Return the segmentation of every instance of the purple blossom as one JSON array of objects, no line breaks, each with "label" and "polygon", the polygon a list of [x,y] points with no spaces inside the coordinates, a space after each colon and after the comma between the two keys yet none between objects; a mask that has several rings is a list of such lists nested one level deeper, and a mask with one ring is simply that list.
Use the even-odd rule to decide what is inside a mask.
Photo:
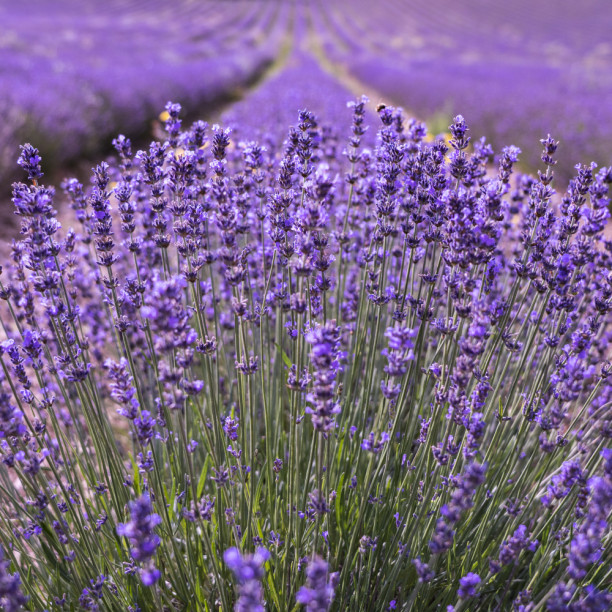
[{"label": "purple blossom", "polygon": [[109,359],[105,361],[104,366],[108,371],[111,382],[111,397],[122,406],[118,409],[118,413],[127,418],[133,421],[138,415],[140,406],[136,394],[136,390],[133,384],[133,378],[130,373],[127,359],[122,357],[119,363]]},{"label": "purple blossom", "polygon": [[559,582],[554,591],[547,601],[546,604],[546,608],[548,612],[566,612],[571,609],[569,604],[577,587],[574,584],[570,585],[564,582]]},{"label": "purple blossom", "polygon": [[417,334],[414,330],[403,327],[401,328],[388,328],[384,334],[388,339],[388,347],[381,352],[387,357],[388,363],[383,370],[392,377],[397,377],[402,376],[408,371],[408,363],[414,359],[412,338]]},{"label": "purple blossom", "polygon": [[542,498],[542,504],[549,505],[553,499],[560,499],[567,496],[574,485],[584,480],[582,469],[578,460],[572,461],[566,461],[561,467],[560,474],[553,476],[551,484],[548,487],[549,494]]},{"label": "purple blossom", "polygon": [[385,431],[383,431],[377,441],[374,432],[370,432],[369,436],[366,438],[364,438],[361,444],[361,448],[367,451],[372,453],[377,454],[383,449],[385,444],[390,440],[389,434]]},{"label": "purple blossom", "polygon": [[238,584],[238,599],[235,605],[235,610],[242,612],[264,612],[265,608],[264,596],[261,582],[264,576],[264,564],[271,557],[268,550],[260,547],[252,554],[243,556],[237,548],[231,548],[225,551],[223,558],[226,564],[233,573]]},{"label": "purple blossom", "polygon": [[239,425],[238,421],[233,419],[230,417],[226,417],[223,425],[223,429],[229,439],[233,441],[238,439],[238,429]]},{"label": "purple blossom", "polygon": [[438,519],[429,547],[434,554],[439,554],[451,548],[455,532],[450,525],[458,522],[463,513],[473,506],[473,496],[478,486],[484,482],[486,466],[475,463],[466,465],[465,471],[454,481],[450,502],[441,507],[440,512],[443,518]]},{"label": "purple blossom", "polygon": [[480,575],[470,572],[460,579],[460,587],[457,592],[457,594],[460,598],[465,599],[472,597],[476,595],[477,588],[481,581]]},{"label": "purple blossom", "polygon": [[333,426],[333,416],[340,412],[340,407],[334,396],[334,391],[336,376],[340,368],[339,329],[334,323],[327,323],[326,325],[317,327],[306,334],[306,341],[312,346],[310,356],[313,369],[312,391],[308,398],[311,405],[306,411],[312,415],[312,420],[315,431],[328,432]]},{"label": "purple blossom", "polygon": [[21,607],[26,605],[28,601],[28,597],[24,596],[21,590],[21,579],[18,573],[9,573],[10,562],[4,559],[4,552],[0,547],[0,604],[6,612],[17,612]]},{"label": "purple blossom", "polygon": [[504,541],[500,547],[499,556],[499,561],[503,566],[517,561],[520,554],[523,550],[527,550],[534,551],[538,545],[538,540],[530,540],[528,536],[528,531],[526,525],[520,525],[509,539]]},{"label": "purple blossom", "polygon": [[309,612],[327,612],[333,601],[338,577],[338,573],[329,573],[328,564],[320,558],[315,557],[308,565],[306,571],[306,585],[301,587],[298,591],[296,598],[297,603],[304,605]]},{"label": "purple blossom", "polygon": [[22,169],[28,173],[28,179],[35,182],[43,176],[40,163],[42,159],[41,158],[38,150],[29,144],[20,145],[21,153],[18,159],[17,163]]},{"label": "purple blossom", "polygon": [[83,609],[95,611],[99,610],[99,602],[103,597],[102,588],[106,580],[105,575],[100,575],[97,580],[90,579],[90,587],[84,588],[79,598],[79,604]]},{"label": "purple blossom", "polygon": [[593,477],[588,482],[588,486],[591,492],[591,500],[585,520],[570,544],[568,573],[574,580],[581,580],[586,574],[590,566],[598,561],[602,554],[602,540],[607,529],[607,518],[612,509],[612,479],[606,475],[606,477]]},{"label": "purple blossom", "polygon": [[120,523],[117,527],[117,534],[127,538],[130,544],[130,552],[133,559],[143,565],[140,570],[141,579],[145,586],[150,586],[158,580],[162,573],[153,566],[152,560],[161,541],[159,536],[154,531],[155,527],[161,523],[161,517],[153,512],[151,501],[148,495],[144,495],[137,500],[130,502],[129,508],[130,512],[130,521],[124,524]]},{"label": "purple blossom", "polygon": [[435,576],[435,571],[431,570],[427,563],[423,562],[418,558],[412,560],[417,572],[419,582],[428,583],[432,581]]},{"label": "purple blossom", "polygon": [[156,419],[152,417],[148,410],[143,410],[138,417],[134,418],[134,425],[138,442],[145,447],[152,439],[154,435],[154,430],[156,423]]}]

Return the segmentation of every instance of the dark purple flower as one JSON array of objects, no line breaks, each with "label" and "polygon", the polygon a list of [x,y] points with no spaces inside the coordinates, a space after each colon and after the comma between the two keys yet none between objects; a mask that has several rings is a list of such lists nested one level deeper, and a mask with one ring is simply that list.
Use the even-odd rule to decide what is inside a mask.
[{"label": "dark purple flower", "polygon": [[460,150],[466,149],[471,139],[471,138],[467,136],[468,128],[462,115],[458,115],[453,119],[453,123],[449,127],[452,137],[450,143],[455,149]]},{"label": "dark purple flower", "polygon": [[393,327],[386,330],[385,335],[388,339],[388,348],[383,349],[382,354],[387,357],[388,363],[383,370],[391,377],[399,377],[404,375],[408,370],[408,365],[410,361],[414,360],[413,344],[412,339],[416,334],[414,330],[404,327]]},{"label": "dark purple flower", "polygon": [[429,542],[429,548],[433,554],[440,554],[450,549],[452,545],[455,532],[445,519],[441,518],[437,520],[435,529],[431,539]]},{"label": "dark purple flower", "polygon": [[240,361],[235,360],[235,365],[238,372],[244,375],[248,376],[253,374],[257,372],[259,368],[259,356],[250,356],[247,362],[247,358],[245,357]]},{"label": "dark purple flower", "polygon": [[433,536],[429,544],[430,549],[434,554],[443,552],[451,548],[455,531],[450,526],[459,521],[463,513],[473,506],[473,496],[478,486],[484,482],[486,466],[474,462],[466,466],[463,473],[456,478],[453,483],[453,490],[449,503],[442,506],[440,512],[444,518],[438,519]]},{"label": "dark purple flower", "polygon": [[578,460],[567,461],[562,464],[560,474],[553,476],[551,484],[548,487],[549,494],[542,498],[542,502],[546,505],[550,504],[553,498],[560,499],[567,496],[574,485],[584,480],[582,469]]},{"label": "dark purple flower", "polygon": [[583,523],[570,544],[568,573],[575,580],[581,580],[586,574],[591,565],[599,560],[602,554],[602,540],[607,530],[607,518],[612,509],[612,479],[605,477],[593,477],[587,482],[592,496],[588,511]]},{"label": "dark purple flower", "polygon": [[147,410],[143,410],[134,420],[134,425],[137,438],[141,445],[146,446],[153,438],[156,421]]},{"label": "dark purple flower", "polygon": [[370,432],[369,436],[363,439],[361,444],[361,448],[367,451],[372,453],[377,454],[383,449],[385,444],[390,440],[389,434],[385,431],[383,431],[377,440],[374,432]]},{"label": "dark purple flower", "polygon": [[543,146],[543,150],[541,158],[542,160],[547,166],[552,166],[558,162],[551,157],[556,153],[559,143],[552,138],[550,134],[548,134],[547,138],[539,140]]},{"label": "dark purple flower", "polygon": [[238,436],[238,429],[239,425],[238,421],[228,417],[224,420],[223,429],[226,434],[231,441],[237,440]]},{"label": "dark purple flower", "polygon": [[583,589],[584,596],[583,594],[575,603],[572,609],[576,612],[608,612],[612,607],[612,592],[608,591],[599,591],[594,585],[590,584]]},{"label": "dark purple flower", "polygon": [[79,598],[79,603],[82,608],[86,610],[96,611],[99,610],[99,602],[103,596],[102,588],[106,580],[105,575],[100,575],[95,582],[92,578],[90,581],[90,587],[84,588]]},{"label": "dark purple flower", "polygon": [[564,582],[559,582],[552,594],[548,599],[546,603],[546,608],[548,612],[566,612],[572,609],[569,604],[577,587],[573,584],[569,585]]},{"label": "dark purple flower", "polygon": [[140,406],[136,394],[136,390],[133,384],[133,378],[129,371],[129,365],[127,360],[123,356],[119,363],[109,359],[105,361],[104,365],[108,372],[109,377],[111,381],[111,397],[122,406],[118,409],[118,413],[130,420],[134,420],[138,416]]},{"label": "dark purple flower", "polygon": [[178,136],[180,132],[181,124],[182,123],[179,117],[181,110],[181,105],[176,103],[168,102],[165,107],[167,115],[164,126],[169,138],[169,142],[172,146],[176,146]]}]

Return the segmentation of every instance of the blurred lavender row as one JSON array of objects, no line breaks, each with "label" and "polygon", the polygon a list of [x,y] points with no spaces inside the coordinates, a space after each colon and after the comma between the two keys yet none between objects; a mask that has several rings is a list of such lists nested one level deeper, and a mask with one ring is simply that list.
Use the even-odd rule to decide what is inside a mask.
[{"label": "blurred lavender row", "polygon": [[[475,137],[485,135],[496,147],[511,142],[529,151],[533,135],[554,132],[564,144],[565,151],[559,160],[558,178],[568,180],[575,164],[583,159],[593,159],[602,164],[610,163],[609,144],[612,139],[612,47],[610,40],[612,5],[606,0],[544,2],[517,0],[496,3],[480,0],[467,3],[385,0],[375,3],[359,0],[346,12],[344,2],[313,0],[311,14],[322,54],[394,103],[404,105],[409,112],[429,121],[432,129],[445,127],[453,115],[460,112],[470,121]],[[523,160],[532,168],[538,165],[538,157],[535,153]]]},{"label": "blurred lavender row", "polygon": [[[231,127],[235,136],[244,139],[258,139],[266,142],[266,146],[273,147],[282,142],[286,132],[286,125],[290,124],[301,108],[315,109],[318,114],[324,113],[325,123],[329,128],[334,127],[336,132],[347,133],[350,127],[350,116],[346,111],[347,103],[352,94],[332,76],[325,72],[311,54],[301,51],[296,51],[291,56],[284,67],[248,97],[238,102],[222,115],[223,123]],[[316,89],[311,85],[316,82]]]},{"label": "blurred lavender row", "polygon": [[35,0],[26,4],[0,3],[0,110],[3,120],[0,130],[0,180],[12,174],[19,144],[27,140],[34,142],[56,165],[83,153],[93,153],[118,130],[132,134],[143,133],[169,97],[180,101],[187,110],[194,111],[233,95],[251,83],[277,56],[287,30],[288,4],[266,1],[198,2],[180,0],[170,3],[158,1],[111,0],[103,6],[71,0],[61,0],[51,3]]},{"label": "blurred lavender row", "polygon": [[[327,148],[339,146],[337,135],[349,133],[352,118],[347,111],[347,101],[354,98],[354,91],[342,82],[338,74],[324,68],[325,61],[315,55],[316,48],[311,44],[312,22],[312,9],[315,5],[307,1],[294,4],[291,22],[291,34],[292,48],[276,71],[245,98],[235,103],[221,115],[221,122],[232,129],[233,139],[256,140],[264,144],[269,151],[277,150],[286,138],[286,126],[293,123],[300,110],[306,108],[322,118],[321,128],[325,133]],[[366,132],[363,143],[373,147],[375,134]],[[366,114],[372,122],[376,117],[368,110]],[[326,154],[333,157],[336,151],[327,150]]]},{"label": "blurred lavender row", "polygon": [[[568,179],[577,160],[592,159],[604,165],[610,162],[606,148],[612,137],[612,46],[609,41],[612,8],[608,0],[558,1],[553,12],[549,3],[524,0],[492,3],[482,0],[466,3],[383,0],[374,4],[356,0],[348,12],[342,0],[291,2],[272,0],[243,0],[220,2],[111,0],[102,11],[98,5],[67,0],[51,3],[36,0],[25,5],[0,5],[0,108],[4,121],[0,129],[0,181],[12,171],[18,144],[28,139],[57,164],[97,149],[119,130],[132,135],[145,132],[151,120],[169,97],[180,101],[186,110],[210,115],[210,107],[243,91],[275,61],[282,66],[287,42],[297,48],[280,74],[253,98],[272,121],[253,117],[251,123],[260,126],[286,125],[299,99],[313,100],[310,109],[327,105],[345,86],[333,83],[348,75],[357,81],[351,93],[375,92],[380,100],[405,106],[408,113],[427,120],[433,130],[445,128],[454,114],[464,113],[477,137],[486,135],[496,148],[511,142],[529,151],[534,134],[555,133],[565,146],[558,167],[558,180]],[[523,160],[531,169],[539,164],[536,154]],[[239,108],[231,112],[246,125]],[[323,74],[318,64],[322,64],[334,74]],[[317,57],[304,56],[306,47]]]}]

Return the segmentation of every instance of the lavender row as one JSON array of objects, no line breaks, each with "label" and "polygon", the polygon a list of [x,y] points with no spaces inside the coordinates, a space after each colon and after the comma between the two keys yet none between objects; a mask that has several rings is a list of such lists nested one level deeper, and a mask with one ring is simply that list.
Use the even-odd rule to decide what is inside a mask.
[{"label": "lavender row", "polygon": [[192,111],[234,94],[246,85],[274,60],[283,41],[289,8],[274,2],[243,2],[209,3],[117,2],[104,13],[96,6],[65,0],[54,4],[38,3],[0,8],[3,33],[0,42],[0,106],[11,123],[0,132],[0,178],[13,171],[13,159],[20,140],[29,139],[59,164],[82,153],[97,151],[104,140],[120,130],[136,134],[148,131],[148,124],[171,95]]},{"label": "lavender row", "polygon": [[[333,76],[324,71],[314,56],[298,47],[290,55],[278,73],[271,76],[242,100],[234,104],[221,115],[221,122],[231,128],[236,139],[245,141],[256,140],[265,143],[267,147],[276,149],[282,143],[287,131],[287,125],[291,124],[300,109],[306,107],[323,116],[326,128],[335,135],[349,132],[351,119],[346,110],[347,101],[351,96],[350,91]],[[336,143],[335,147],[343,147],[345,143]]]},{"label": "lavender row", "polygon": [[[441,128],[460,110],[470,121],[476,136],[486,135],[497,147],[511,140],[528,151],[531,134],[554,130],[567,149],[559,159],[558,174],[565,182],[571,177],[574,165],[583,159],[594,159],[601,163],[610,163],[609,144],[612,134],[612,80],[609,75],[612,59],[607,30],[612,14],[608,3],[595,1],[585,5],[562,3],[552,14],[547,5],[516,0],[504,3],[438,3],[435,7],[423,2],[398,3],[388,0],[373,7],[357,5],[346,16],[340,3],[320,3],[311,10],[323,49],[330,59],[347,68],[351,74],[393,102],[404,105],[412,112]],[[523,159],[531,169],[538,165],[536,153]]]}]

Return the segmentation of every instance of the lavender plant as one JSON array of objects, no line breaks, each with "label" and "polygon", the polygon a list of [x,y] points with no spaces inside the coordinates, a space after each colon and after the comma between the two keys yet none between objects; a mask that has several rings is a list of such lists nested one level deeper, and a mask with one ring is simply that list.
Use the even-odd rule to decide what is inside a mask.
[{"label": "lavender plant", "polygon": [[[426,140],[426,126],[382,105],[374,148],[364,147],[366,99],[348,105],[353,126],[344,136],[322,129],[315,115],[303,109],[282,145],[272,149],[251,141],[233,143],[230,130],[197,122],[185,130],[178,105],[168,104],[167,139],[134,154],[127,138],[116,138],[117,163],[96,166],[89,188],[72,179],[61,185],[75,219],[67,225],[54,207],[55,189],[44,185],[39,151],[25,144],[19,162],[29,180],[13,185],[13,201],[23,226],[1,278],[3,340],[0,344],[0,479],[0,604],[7,610],[231,610],[425,610],[429,609],[604,610],[612,606],[609,514],[612,508],[611,375],[612,243],[605,236],[612,171],[581,164],[564,195],[553,190],[557,141],[543,138],[542,168],[536,177],[513,173],[520,151],[508,146],[497,157],[484,139],[472,143],[463,117],[454,118],[451,143]],[[342,136],[347,148],[327,146]]]}]

